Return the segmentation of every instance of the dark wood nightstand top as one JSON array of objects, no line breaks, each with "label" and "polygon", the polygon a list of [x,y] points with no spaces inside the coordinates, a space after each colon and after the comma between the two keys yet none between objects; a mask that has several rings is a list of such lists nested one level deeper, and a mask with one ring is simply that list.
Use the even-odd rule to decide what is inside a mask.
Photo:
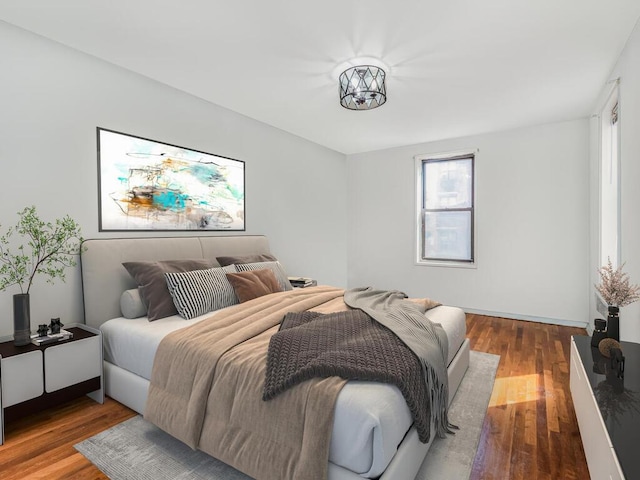
[{"label": "dark wood nightstand top", "polygon": [[0,357],[5,358],[26,353],[33,351],[40,350],[42,351],[49,347],[71,342],[91,337],[98,335],[97,334],[79,327],[64,328],[73,333],[73,338],[41,346],[37,346],[30,343],[30,344],[23,346],[15,346],[12,340],[0,343]]}]

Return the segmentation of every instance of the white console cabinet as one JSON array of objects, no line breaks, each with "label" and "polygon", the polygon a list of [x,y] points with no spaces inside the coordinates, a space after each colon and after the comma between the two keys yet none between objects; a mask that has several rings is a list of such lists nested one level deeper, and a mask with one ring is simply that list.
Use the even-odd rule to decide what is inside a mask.
[{"label": "white console cabinet", "polygon": [[629,342],[620,342],[625,360],[624,378],[612,367],[610,359],[601,355],[597,348],[591,346],[591,336],[573,336],[571,342],[570,388],[590,475],[592,480],[628,480],[640,478],[640,457],[637,452],[640,444],[640,345]]}]

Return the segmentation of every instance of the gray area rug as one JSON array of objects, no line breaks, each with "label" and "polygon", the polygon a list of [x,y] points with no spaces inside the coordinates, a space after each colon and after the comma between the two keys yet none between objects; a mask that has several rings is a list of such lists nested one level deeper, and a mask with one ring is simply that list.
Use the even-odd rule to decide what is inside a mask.
[{"label": "gray area rug", "polygon": [[450,421],[460,427],[455,435],[448,435],[444,438],[435,438],[415,480],[451,480],[468,479],[472,468],[476,453],[484,419],[493,389],[500,356],[479,352],[471,351],[469,368],[450,406],[449,415]]},{"label": "gray area rug", "polygon": [[[251,480],[249,477],[201,452],[193,450],[149,423],[138,415],[74,446],[112,480]],[[450,410],[450,420],[463,428],[455,435],[449,435],[443,439],[436,438],[415,480],[461,480],[469,477],[476,451],[483,422],[493,387],[499,356],[472,351],[469,368],[452,403]]]}]

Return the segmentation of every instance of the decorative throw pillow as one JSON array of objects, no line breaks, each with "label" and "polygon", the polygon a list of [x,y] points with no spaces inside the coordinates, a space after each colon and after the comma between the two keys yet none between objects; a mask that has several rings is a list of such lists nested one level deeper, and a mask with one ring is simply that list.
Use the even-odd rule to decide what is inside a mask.
[{"label": "decorative throw pillow", "polygon": [[416,304],[422,309],[426,312],[426,311],[436,307],[442,305],[441,303],[433,300],[429,298],[407,298],[406,300],[412,302]]},{"label": "decorative throw pillow", "polygon": [[286,273],[279,261],[270,261],[268,262],[264,262],[240,264],[236,264],[237,271],[241,272],[244,271],[253,271],[263,269],[267,269],[272,270],[282,290],[287,291],[293,289],[289,281]]},{"label": "decorative throw pillow", "polygon": [[233,287],[236,295],[240,303],[272,293],[280,292],[282,290],[272,270],[266,269],[250,271],[235,273],[226,273],[227,278]]},{"label": "decorative throw pillow", "polygon": [[238,303],[234,289],[225,274],[236,272],[235,265],[178,273],[165,273],[168,288],[178,313],[187,320],[203,314],[233,305]]},{"label": "decorative throw pillow", "polygon": [[269,261],[277,261],[277,258],[270,254],[251,254],[253,255],[235,256],[226,256],[216,257],[216,259],[221,266],[224,266],[234,264],[241,264],[262,262]]},{"label": "decorative throw pillow", "polygon": [[138,284],[141,297],[147,308],[148,321],[151,321],[170,316],[175,315],[177,311],[167,287],[164,274],[168,272],[183,272],[211,268],[215,262],[208,259],[187,259],[183,260],[149,261],[137,262],[124,262],[123,265]]},{"label": "decorative throw pillow", "polygon": [[129,289],[122,293],[120,300],[121,311],[124,318],[133,319],[145,316],[147,313],[147,309],[142,300],[140,294],[139,289]]}]

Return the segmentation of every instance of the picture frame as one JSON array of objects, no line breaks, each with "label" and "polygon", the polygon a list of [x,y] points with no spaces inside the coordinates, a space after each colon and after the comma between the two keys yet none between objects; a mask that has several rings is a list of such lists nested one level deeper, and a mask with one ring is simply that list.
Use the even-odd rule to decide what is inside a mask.
[{"label": "picture frame", "polygon": [[243,161],[103,128],[97,127],[98,186],[99,206],[99,231],[245,231],[245,162]]}]

